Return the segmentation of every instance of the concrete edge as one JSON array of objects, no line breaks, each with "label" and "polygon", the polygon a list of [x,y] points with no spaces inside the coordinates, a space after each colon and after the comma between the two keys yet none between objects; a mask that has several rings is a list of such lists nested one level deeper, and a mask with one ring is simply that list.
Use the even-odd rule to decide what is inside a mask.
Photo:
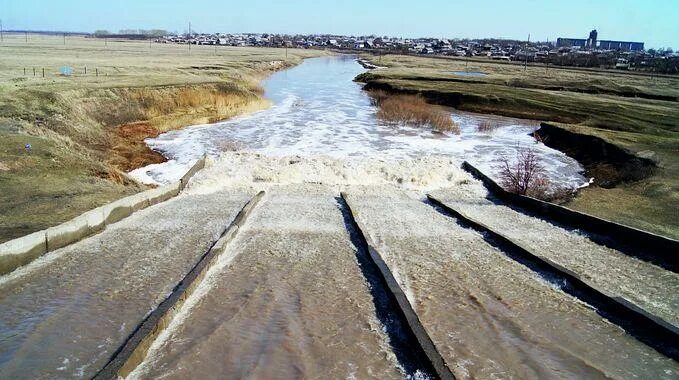
[{"label": "concrete edge", "polygon": [[504,202],[526,209],[542,217],[582,230],[605,236],[642,252],[644,255],[632,255],[643,260],[650,261],[676,273],[679,268],[679,258],[677,254],[679,250],[679,241],[677,240],[625,225],[607,220],[565,207],[533,198],[512,193],[505,190],[493,180],[472,165],[468,161],[464,161],[462,165],[463,169],[471,174],[482,182],[490,192]]},{"label": "concrete edge", "polygon": [[41,230],[16,239],[0,244],[0,276],[11,272],[15,269],[26,264],[43,255],[47,252],[47,235],[45,230]]},{"label": "concrete edge", "polygon": [[187,172],[179,182],[149,190],[120,199],[86,212],[70,220],[55,226],[0,244],[0,276],[7,274],[47,253],[74,243],[102,231],[106,226],[117,222],[126,218],[135,212],[150,206],[161,203],[178,195],[193,176],[205,166],[206,156],[202,156]]},{"label": "concrete edge", "polygon": [[168,297],[142,321],[121,347],[114,353],[108,362],[92,379],[110,379],[125,378],[138,366],[144,361],[152,344],[161,333],[165,330],[187,300],[202,281],[210,268],[216,263],[219,256],[225,251],[228,244],[236,235],[265,193],[261,191],[246,203],[229,225],[223,230],[220,236],[179,283]]},{"label": "concrete edge", "polygon": [[367,230],[361,221],[356,218],[356,208],[351,206],[353,205],[344,191],[339,194],[346,204],[353,223],[354,223],[360,236],[362,236],[368,247],[369,256],[378,269],[390,292],[397,304],[409,327],[416,339],[422,351],[431,365],[439,379],[455,379],[455,377],[421,322],[417,314],[412,307],[410,302],[380,254],[371,238],[366,232]]},{"label": "concrete edge", "polygon": [[[679,353],[672,346],[679,342],[679,327],[648,311],[625,298],[602,289],[583,278],[577,273],[551,260],[540,255],[505,235],[480,222],[431,195],[427,194],[427,199],[450,214],[461,219],[476,230],[488,233],[497,239],[521,252],[526,257],[544,266],[550,267],[554,271],[566,279],[577,288],[607,302],[614,309],[619,311],[624,310],[621,319],[631,319],[644,322],[644,328],[649,331],[650,338],[662,341],[667,347],[649,344],[660,352],[676,360]],[[653,332],[649,326],[653,326]]]},{"label": "concrete edge", "polygon": [[181,178],[179,182],[180,186],[180,191],[185,189],[188,184],[190,180],[196,173],[204,168],[206,164],[207,155],[203,153],[203,156],[199,159],[194,164]]}]

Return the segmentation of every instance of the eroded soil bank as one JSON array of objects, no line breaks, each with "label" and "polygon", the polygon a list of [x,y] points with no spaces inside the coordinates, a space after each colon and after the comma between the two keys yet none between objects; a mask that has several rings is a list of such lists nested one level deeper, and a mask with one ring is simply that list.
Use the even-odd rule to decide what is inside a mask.
[{"label": "eroded soil bank", "polygon": [[574,158],[586,168],[586,176],[593,179],[593,185],[605,188],[612,188],[624,182],[631,182],[643,180],[651,176],[658,167],[656,162],[648,158],[641,157],[629,151],[604,140],[598,137],[574,132],[556,125],[542,122],[540,128],[535,133],[544,144],[565,153],[569,156]]},{"label": "eroded soil bank", "polygon": [[214,122],[265,108],[269,103],[263,99],[259,80],[270,73],[293,65],[296,61],[271,61],[266,65],[237,79],[224,78],[205,83],[162,85],[158,86],[89,88],[68,89],[32,87],[2,90],[0,96],[0,243],[63,222],[85,211],[146,188],[125,174],[135,168],[166,161],[161,154],[150,149],[143,141],[147,138],[189,125]]}]

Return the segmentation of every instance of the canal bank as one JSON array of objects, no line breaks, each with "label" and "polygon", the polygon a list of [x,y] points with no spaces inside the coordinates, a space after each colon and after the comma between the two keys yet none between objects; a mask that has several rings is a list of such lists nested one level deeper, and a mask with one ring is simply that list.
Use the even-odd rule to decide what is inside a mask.
[{"label": "canal bank", "polygon": [[[679,238],[679,215],[673,211],[679,208],[679,200],[675,195],[679,186],[679,157],[675,148],[679,139],[676,128],[679,122],[679,109],[677,105],[677,78],[669,77],[657,80],[619,73],[614,76],[604,72],[575,72],[563,70],[512,67],[491,62],[470,62],[390,55],[380,57],[380,64],[388,68],[368,72],[357,77],[367,88],[402,94],[420,94],[432,103],[450,106],[460,110],[540,120],[553,126],[552,130],[543,129],[546,145],[562,150],[576,160],[583,160],[588,178],[594,176],[595,185],[583,189],[566,205],[583,212],[673,238]],[[623,160],[595,156],[589,150],[593,139],[636,157]],[[486,76],[462,77],[449,71],[482,71]],[[564,135],[572,136],[568,148],[563,150],[565,142],[560,140]],[[603,153],[602,144],[598,143],[595,149]]]},{"label": "canal bank", "polygon": [[[164,134],[146,141],[152,149],[163,153],[170,160],[164,164],[152,165],[134,171],[130,174],[141,181],[152,183],[165,183],[173,180],[191,161],[205,153],[215,158],[226,152],[251,152],[273,157],[296,155],[304,156],[323,155],[340,160],[373,159],[393,162],[435,156],[447,156],[458,166],[466,158],[492,174],[497,174],[497,167],[504,156],[514,156],[516,150],[529,148],[536,151],[543,162],[547,177],[558,187],[577,188],[587,183],[578,162],[557,151],[535,141],[530,135],[539,125],[534,121],[446,110],[460,130],[460,134],[435,132],[431,129],[388,123],[378,119],[377,110],[371,99],[353,78],[366,71],[351,55],[308,59],[298,66],[275,74],[263,82],[264,96],[274,104],[271,108],[249,115],[218,123],[199,125]],[[490,122],[497,126],[492,132],[481,131],[480,125]]]}]

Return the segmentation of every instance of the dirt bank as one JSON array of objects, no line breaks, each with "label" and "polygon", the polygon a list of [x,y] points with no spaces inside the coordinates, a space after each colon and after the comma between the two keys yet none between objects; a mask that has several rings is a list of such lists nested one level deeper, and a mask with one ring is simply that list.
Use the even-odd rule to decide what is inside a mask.
[{"label": "dirt bank", "polygon": [[640,157],[632,152],[608,142],[599,137],[577,133],[556,125],[542,122],[540,128],[534,133],[547,146],[565,153],[579,162],[585,167],[587,177],[593,178],[593,185],[605,188],[612,188],[624,182],[631,182],[643,180],[653,175],[657,167],[657,163],[651,159]]},{"label": "dirt bank", "polygon": [[[490,74],[482,80],[450,79],[443,71],[453,68],[436,66],[434,70],[408,66],[413,63],[398,57],[392,59],[391,65],[402,63],[404,67],[370,71],[357,77],[356,81],[365,83],[364,89],[403,94],[419,94],[431,103],[454,107],[459,110],[538,120],[549,123],[539,132],[546,145],[561,151],[576,159],[585,166],[587,176],[594,178],[593,186],[583,189],[566,206],[607,219],[674,238],[679,237],[679,214],[675,213],[679,200],[676,196],[679,187],[679,161],[676,148],[679,137],[676,129],[679,113],[674,102],[661,100],[653,96],[633,100],[623,94],[612,95],[608,92],[588,93],[569,90],[574,86],[580,88],[593,78],[552,75],[552,77],[535,72],[506,73],[490,66],[484,68]],[[639,82],[634,78],[624,80],[651,94],[675,94],[667,83]],[[545,83],[562,82],[570,84],[560,89],[527,88],[513,85],[513,80],[529,80],[537,86]],[[427,61],[417,60],[419,66]]]},{"label": "dirt bank", "polygon": [[112,136],[107,159],[110,165],[121,171],[127,172],[151,164],[164,162],[165,158],[159,153],[148,148],[143,140],[155,137],[162,133],[190,125],[214,122],[265,108],[269,103],[261,97],[262,91],[258,85],[249,85],[233,83],[215,83],[187,86],[167,86],[155,88],[114,89],[115,106],[106,101],[93,107],[89,110],[101,125],[110,127]]},{"label": "dirt bank", "polygon": [[[429,103],[451,107],[461,110],[470,112],[494,114],[510,117],[526,119],[547,120],[565,123],[577,123],[583,120],[572,115],[566,115],[547,109],[536,108],[518,99],[511,99],[490,95],[483,95],[454,91],[443,91],[424,89],[416,89],[398,86],[393,83],[379,80],[368,80],[364,88],[369,91],[382,91],[395,94],[419,95],[425,98]],[[360,81],[365,78],[360,76],[356,79]]]},{"label": "dirt bank", "polygon": [[[265,66],[255,74],[238,80],[228,79],[218,82],[139,87],[85,88],[62,90],[23,88],[0,93],[0,213],[0,242],[51,226],[112,200],[146,189],[126,174],[136,168],[166,161],[163,156],[147,147],[144,140],[162,133],[190,125],[214,122],[265,108],[270,103],[263,99],[259,80],[270,72],[288,67],[292,64],[283,62]],[[31,149],[24,149],[30,143]]]}]

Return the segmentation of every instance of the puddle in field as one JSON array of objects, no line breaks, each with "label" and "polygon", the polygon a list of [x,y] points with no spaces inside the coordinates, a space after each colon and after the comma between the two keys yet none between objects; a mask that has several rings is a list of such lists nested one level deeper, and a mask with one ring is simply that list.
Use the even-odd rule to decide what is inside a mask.
[{"label": "puddle in field", "polygon": [[453,71],[449,73],[451,73],[459,76],[472,77],[483,77],[487,75],[487,74],[482,72],[466,71]]}]

